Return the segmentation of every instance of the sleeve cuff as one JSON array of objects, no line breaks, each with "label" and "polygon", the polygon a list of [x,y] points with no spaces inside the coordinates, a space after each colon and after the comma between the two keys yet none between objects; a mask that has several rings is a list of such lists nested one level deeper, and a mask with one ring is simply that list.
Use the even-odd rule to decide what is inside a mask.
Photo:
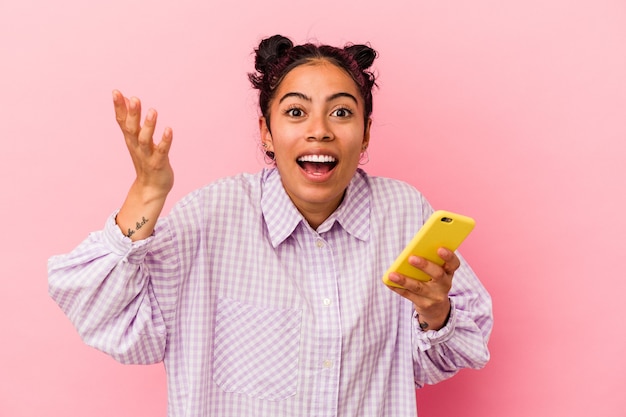
[{"label": "sleeve cuff", "polygon": [[128,262],[132,264],[140,264],[143,260],[148,251],[151,242],[155,234],[145,239],[133,242],[130,238],[124,235],[119,227],[116,223],[116,217],[119,210],[116,210],[107,220],[103,232],[103,236],[104,244],[111,249],[112,252],[123,257],[122,262]]}]

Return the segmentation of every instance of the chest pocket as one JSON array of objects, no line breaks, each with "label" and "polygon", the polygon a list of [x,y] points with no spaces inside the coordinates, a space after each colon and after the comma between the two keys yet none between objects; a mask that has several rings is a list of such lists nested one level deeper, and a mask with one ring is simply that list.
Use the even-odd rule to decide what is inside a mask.
[{"label": "chest pocket", "polygon": [[223,298],[218,300],[215,333],[213,369],[213,380],[225,392],[244,394],[254,398],[277,401],[295,395],[297,386],[301,320],[302,312],[298,309],[270,309],[247,305],[236,300]]}]

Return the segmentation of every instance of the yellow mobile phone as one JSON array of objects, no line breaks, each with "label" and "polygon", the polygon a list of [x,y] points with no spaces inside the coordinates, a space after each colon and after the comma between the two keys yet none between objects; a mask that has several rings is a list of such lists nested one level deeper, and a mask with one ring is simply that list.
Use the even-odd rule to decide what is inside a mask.
[{"label": "yellow mobile phone", "polygon": [[409,264],[408,259],[410,255],[416,255],[424,258],[439,265],[443,265],[444,261],[437,255],[437,251],[441,246],[454,252],[474,228],[475,222],[472,218],[443,210],[438,210],[432,214],[397,258],[383,276],[383,281],[387,286],[402,287],[389,280],[388,275],[394,271],[409,277],[423,281],[428,281],[432,278],[425,273]]}]

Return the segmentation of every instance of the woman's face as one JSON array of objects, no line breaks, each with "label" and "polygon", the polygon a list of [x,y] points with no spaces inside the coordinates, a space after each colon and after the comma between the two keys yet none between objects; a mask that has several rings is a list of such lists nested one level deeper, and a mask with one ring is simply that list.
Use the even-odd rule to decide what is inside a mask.
[{"label": "woman's face", "polygon": [[356,84],[345,71],[327,61],[321,60],[294,68],[283,78],[270,105],[271,133],[264,118],[260,119],[261,138],[266,150],[274,152],[277,169],[281,175],[282,183],[288,195],[313,228],[317,228],[340,204],[346,189],[358,166],[360,154],[368,145],[371,119],[364,125],[364,103]]}]

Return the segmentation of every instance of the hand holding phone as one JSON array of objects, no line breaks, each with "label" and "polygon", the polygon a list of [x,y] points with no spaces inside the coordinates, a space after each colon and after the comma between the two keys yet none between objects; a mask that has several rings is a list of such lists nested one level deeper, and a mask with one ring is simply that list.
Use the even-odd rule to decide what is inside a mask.
[{"label": "hand holding phone", "polygon": [[429,281],[431,277],[408,263],[408,258],[412,255],[419,256],[441,266],[445,262],[437,255],[437,250],[442,247],[455,251],[474,228],[475,222],[472,218],[443,210],[438,210],[430,217],[385,273],[382,279],[386,285],[401,288],[401,286],[389,280],[388,275],[393,272],[397,272],[408,277],[422,281]]}]

